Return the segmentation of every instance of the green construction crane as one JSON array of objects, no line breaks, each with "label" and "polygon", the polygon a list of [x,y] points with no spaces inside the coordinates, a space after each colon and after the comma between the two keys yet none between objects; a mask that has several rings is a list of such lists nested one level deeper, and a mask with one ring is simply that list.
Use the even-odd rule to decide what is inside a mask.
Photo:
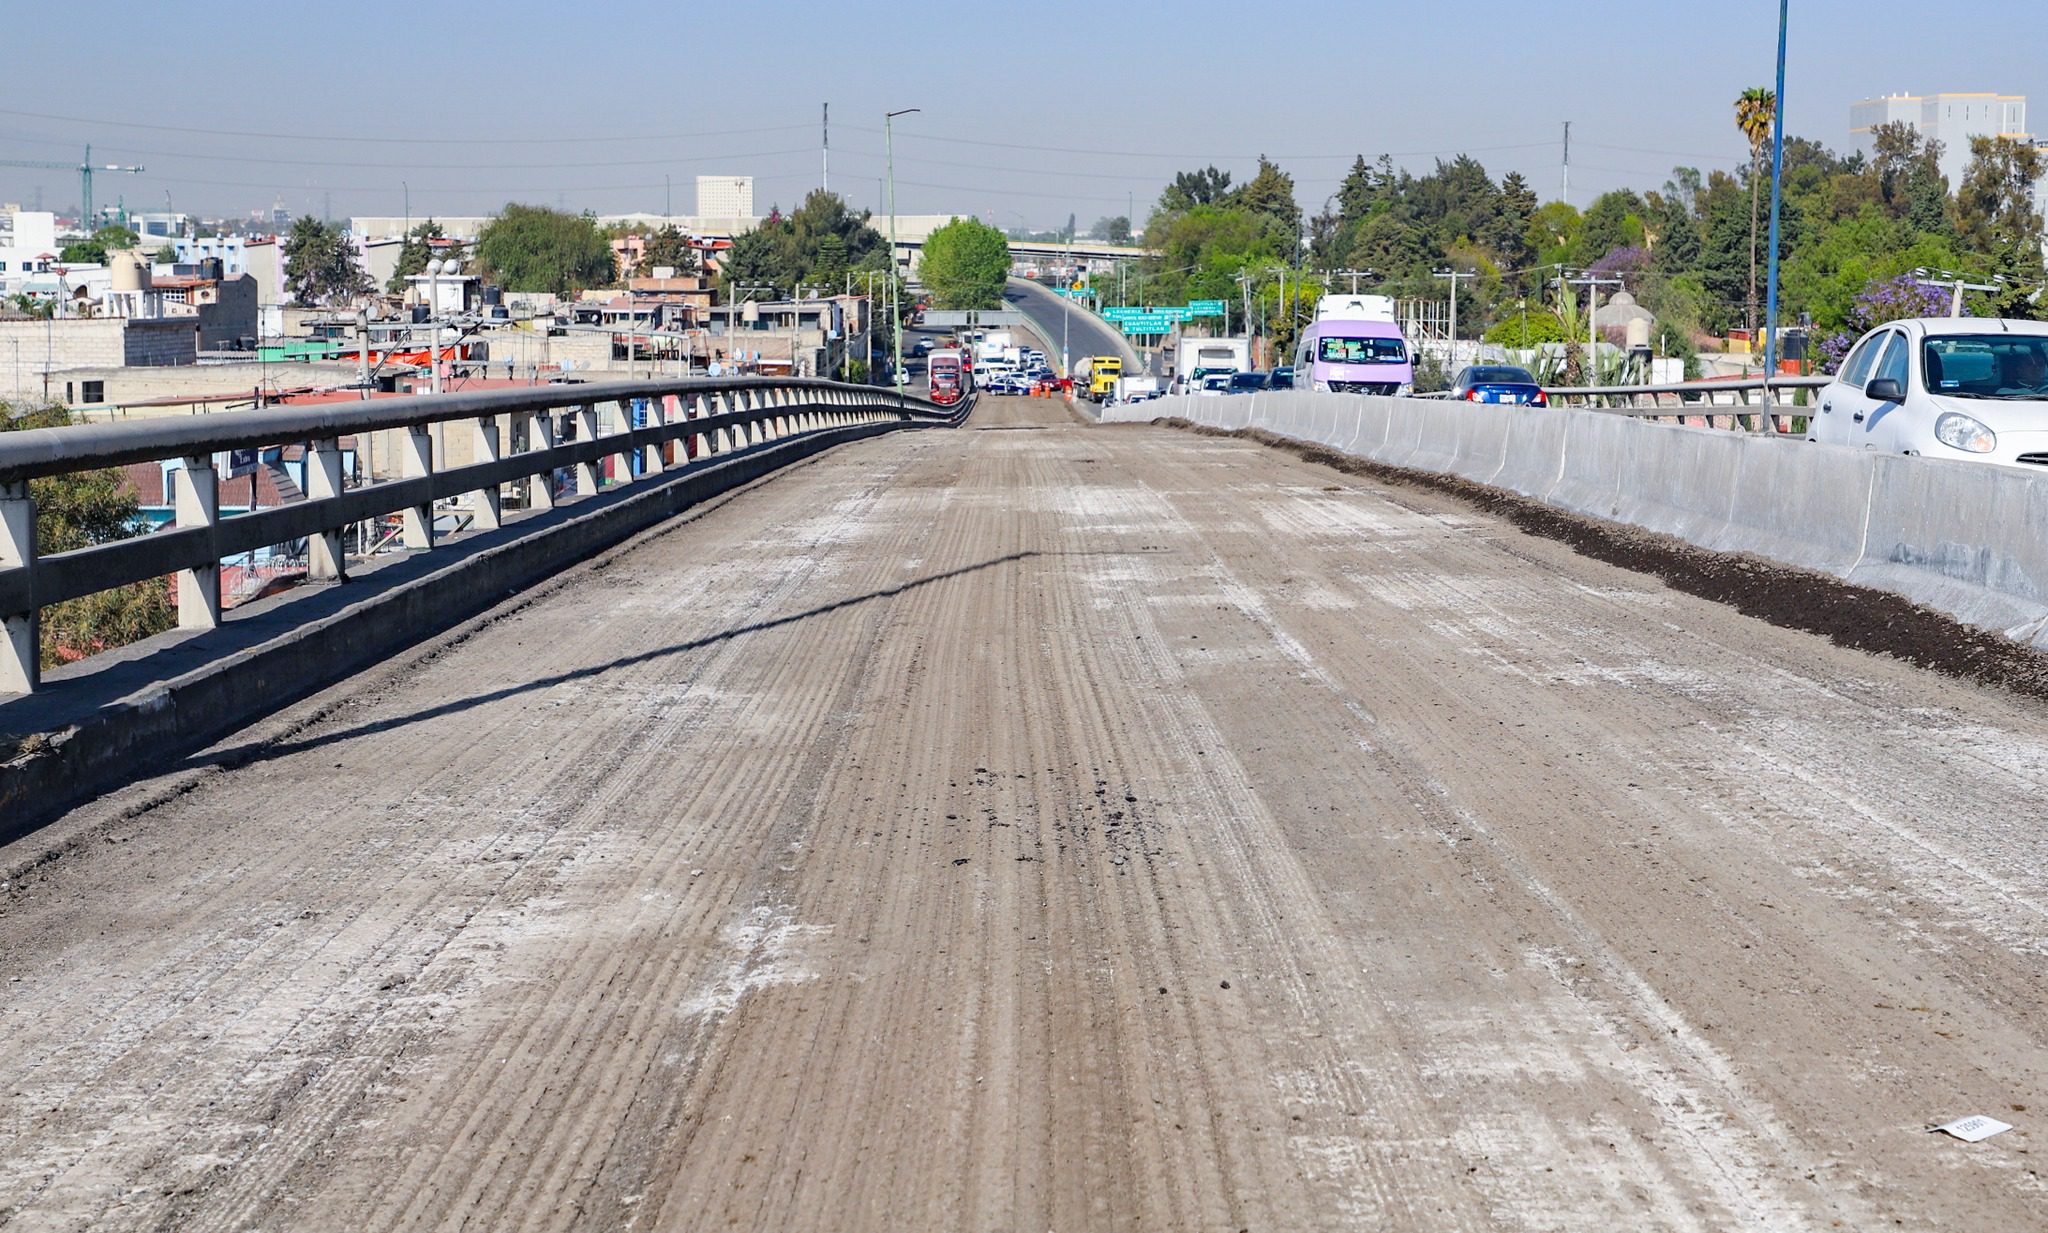
[{"label": "green construction crane", "polygon": [[75,164],[61,162],[29,160],[0,160],[0,166],[77,171],[80,177],[82,200],[82,213],[81,224],[89,236],[95,228],[95,219],[93,211],[93,178],[96,172],[125,173],[130,174],[144,172],[144,167],[109,164],[94,166],[91,161],[91,146],[87,144],[82,162]]}]

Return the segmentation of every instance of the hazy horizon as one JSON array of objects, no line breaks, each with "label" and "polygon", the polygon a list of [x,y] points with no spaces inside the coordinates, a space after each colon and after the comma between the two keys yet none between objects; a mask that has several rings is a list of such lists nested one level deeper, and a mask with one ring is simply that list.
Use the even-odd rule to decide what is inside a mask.
[{"label": "hazy horizon", "polygon": [[[1388,154],[1412,170],[1467,152],[1496,176],[1519,170],[1546,201],[1560,194],[1562,123],[1572,121],[1572,203],[1617,187],[1656,188],[1676,165],[1734,169],[1745,155],[1731,118],[1734,97],[1775,73],[1776,2],[1729,0],[1709,22],[1690,6],[1449,0],[1429,7],[1372,2],[1304,6],[1297,23],[1210,0],[1101,7],[1060,0],[998,22],[932,15],[900,28],[829,6],[778,2],[690,16],[631,0],[584,19],[541,4],[459,5],[423,23],[418,8],[376,1],[327,26],[199,23],[177,6],[113,4],[97,12],[89,54],[23,56],[0,116],[0,159],[76,162],[90,141],[95,163],[142,164],[144,173],[97,178],[98,202],[243,218],[279,199],[295,214],[455,216],[491,213],[510,199],[598,212],[694,212],[697,174],[753,175],[757,212],[789,207],[820,182],[820,104],[831,103],[831,186],[859,207],[884,210],[882,112],[918,106],[896,126],[897,208],[904,213],[972,213],[1003,227],[1050,228],[1134,211],[1140,223],[1173,173],[1214,163],[1243,181],[1264,152],[1294,176],[1301,207],[1316,212],[1356,157]],[[1899,0],[1794,0],[1787,132],[1846,150],[1850,102],[1879,94],[1978,91],[2023,95],[2048,110],[2048,71],[2033,53],[2048,30],[2048,4],[1984,23],[1924,27],[1927,5]],[[76,172],[0,167],[0,199],[67,211],[79,198]],[[76,17],[46,5],[13,17],[17,47],[60,48]],[[93,63],[92,90],[78,90],[80,60]],[[1907,30],[1915,63],[1896,62]]]}]

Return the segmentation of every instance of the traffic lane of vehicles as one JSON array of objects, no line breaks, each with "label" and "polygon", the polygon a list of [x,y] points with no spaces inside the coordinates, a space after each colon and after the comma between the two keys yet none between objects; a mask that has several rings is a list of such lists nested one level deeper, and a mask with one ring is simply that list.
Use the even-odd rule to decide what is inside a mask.
[{"label": "traffic lane of vehicles", "polygon": [[1055,361],[1063,341],[1070,364],[1075,357],[1095,355],[1122,355],[1129,346],[1120,333],[1086,310],[1069,304],[1038,285],[1024,280],[1010,279],[1003,296],[1009,306],[1023,312],[1047,343],[1048,358]]},{"label": "traffic lane of vehicles", "polygon": [[1848,353],[1834,381],[1820,390],[1819,413],[1808,418],[1808,440],[1889,452],[2048,469],[2048,323],[1989,319],[1943,318],[1898,320],[1870,330]]}]

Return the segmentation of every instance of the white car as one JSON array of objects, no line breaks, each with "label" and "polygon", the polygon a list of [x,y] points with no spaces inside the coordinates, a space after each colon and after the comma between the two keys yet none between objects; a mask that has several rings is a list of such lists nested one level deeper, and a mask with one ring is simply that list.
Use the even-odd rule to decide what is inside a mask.
[{"label": "white car", "polygon": [[1809,418],[1809,440],[1891,452],[2041,467],[2048,474],[2048,323],[1978,318],[1929,318],[1893,321],[1868,332],[1847,355],[1834,380],[1820,391],[1818,411]]}]

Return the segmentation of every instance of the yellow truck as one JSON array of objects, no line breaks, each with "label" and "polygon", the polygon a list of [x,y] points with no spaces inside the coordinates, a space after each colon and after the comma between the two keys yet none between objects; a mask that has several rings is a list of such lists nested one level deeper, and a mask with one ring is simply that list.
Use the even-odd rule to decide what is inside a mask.
[{"label": "yellow truck", "polygon": [[1115,391],[1118,379],[1122,376],[1122,362],[1119,357],[1107,356],[1090,357],[1088,372],[1089,381],[1088,392],[1089,399],[1101,403]]}]

